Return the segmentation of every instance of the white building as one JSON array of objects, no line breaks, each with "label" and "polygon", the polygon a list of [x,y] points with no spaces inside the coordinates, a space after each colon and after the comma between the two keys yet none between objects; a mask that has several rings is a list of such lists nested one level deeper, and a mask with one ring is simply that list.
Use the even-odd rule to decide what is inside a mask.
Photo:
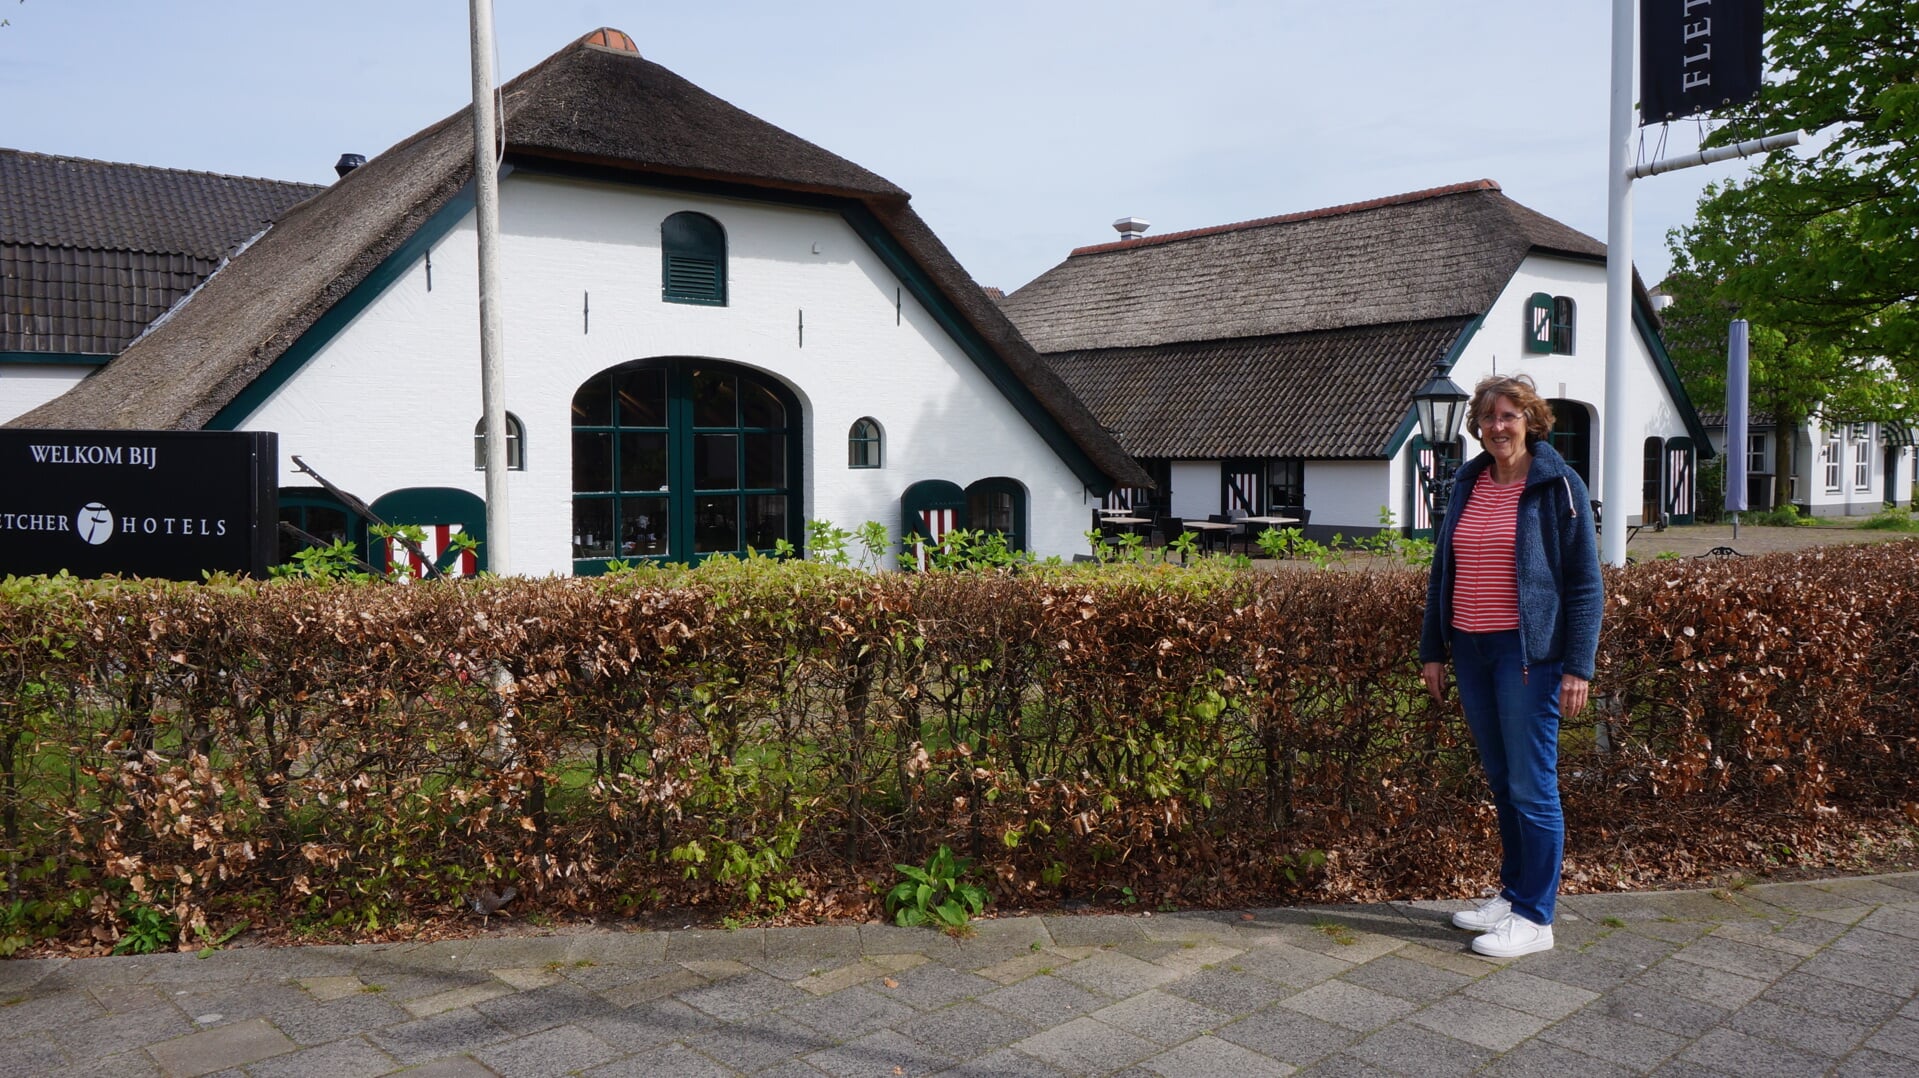
[{"label": "white building", "polygon": [[[997,530],[1041,556],[1083,550],[1088,509],[1114,484],[1147,478],[1012,328],[887,180],[743,112],[641,57],[625,34],[603,29],[557,53],[504,87],[500,213],[506,395],[515,468],[509,487],[516,573],[599,572],[611,558],[686,557],[803,542],[805,520],[926,532],[936,521]],[[64,395],[13,420],[34,427],[270,430],[280,435],[283,517],[319,536],[365,534],[337,499],[297,476],[294,456],[392,521],[483,529],[478,318],[471,123],[464,110],[401,142],[289,211],[150,333]]]}]

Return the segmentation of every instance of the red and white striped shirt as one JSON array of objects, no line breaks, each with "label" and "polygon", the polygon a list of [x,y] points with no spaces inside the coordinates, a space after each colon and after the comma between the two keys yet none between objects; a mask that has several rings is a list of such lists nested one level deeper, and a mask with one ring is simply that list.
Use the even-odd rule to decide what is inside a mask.
[{"label": "red and white striped shirt", "polygon": [[1484,633],[1518,629],[1519,623],[1516,559],[1516,529],[1518,504],[1525,480],[1509,485],[1496,484],[1489,469],[1478,478],[1452,532],[1452,548],[1455,561],[1452,613],[1452,627],[1465,632]]}]

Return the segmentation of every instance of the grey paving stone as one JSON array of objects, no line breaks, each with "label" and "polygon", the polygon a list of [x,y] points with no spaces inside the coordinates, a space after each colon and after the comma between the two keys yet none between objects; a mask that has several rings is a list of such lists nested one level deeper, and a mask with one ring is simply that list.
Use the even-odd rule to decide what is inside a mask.
[{"label": "grey paving stone", "polygon": [[4,1019],[4,1027],[10,1033],[19,1034],[73,1024],[104,1016],[109,1013],[86,987],[73,987],[58,991],[39,991],[15,995],[0,996],[5,1005],[0,1007],[0,1019]]},{"label": "grey paving stone", "polygon": [[192,1034],[201,1028],[175,1007],[144,1009],[123,1014],[94,1018],[71,1025],[62,1025],[50,1031],[51,1038],[65,1051],[79,1060],[119,1054],[131,1046],[155,1043]]},{"label": "grey paving stone", "polygon": [[905,928],[889,924],[863,924],[858,927],[862,955],[870,956],[879,955],[920,954],[944,960],[955,960],[961,953],[961,943],[931,928]]},{"label": "grey paving stone", "polygon": [[400,1066],[395,1060],[361,1037],[350,1037],[327,1044],[309,1048],[254,1064],[248,1068],[248,1073],[256,1078],[372,1078],[392,1072]]},{"label": "grey paving stone", "polygon": [[1629,985],[1601,997],[1587,1008],[1621,1020],[1690,1037],[1698,1035],[1699,1031],[1721,1024],[1732,1013],[1730,1009],[1667,993],[1647,991],[1636,985]]},{"label": "grey paving stone", "polygon": [[1829,1072],[1835,1078],[1910,1078],[1913,1073],[1913,1061],[1909,1058],[1892,1055],[1868,1048],[1858,1050],[1841,1061]]},{"label": "grey paving stone", "polygon": [[0,999],[11,998],[25,993],[27,989],[35,987],[58,971],[71,964],[73,960],[64,958],[49,958],[45,959],[14,959],[0,963]]},{"label": "grey paving stone", "polygon": [[1354,962],[1283,943],[1252,947],[1235,963],[1245,970],[1289,986],[1307,988],[1338,976],[1353,968]]},{"label": "grey paving stone", "polygon": [[1189,975],[1166,985],[1163,991],[1231,1015],[1249,1014],[1294,994],[1296,989],[1246,971],[1216,968]]},{"label": "grey paving stone", "polygon": [[1116,951],[1102,951],[1085,959],[1065,965],[1056,971],[1055,975],[1089,990],[1113,998],[1124,998],[1178,979],[1178,974],[1159,965]]},{"label": "grey paving stone", "polygon": [[1016,1016],[970,1001],[964,1001],[939,1010],[913,1017],[897,1026],[899,1032],[916,1042],[927,1045],[957,1060],[966,1060],[992,1051],[1034,1034],[1039,1027]]},{"label": "grey paving stone", "polygon": [[818,955],[790,953],[776,949],[764,957],[742,959],[745,965],[782,981],[797,982],[810,977],[820,976],[842,968],[860,965],[864,960],[857,950],[850,954]]},{"label": "grey paving stone", "polygon": [[784,1009],[783,1014],[836,1038],[858,1037],[902,1022],[916,1015],[915,1010],[903,1002],[889,999],[865,985],[858,985]]},{"label": "grey paving stone", "polygon": [[1652,1070],[1683,1049],[1697,1029],[1682,1036],[1616,1017],[1596,1008],[1589,1008],[1545,1028],[1538,1036],[1537,1040],[1570,1048],[1588,1057],[1610,1061],[1640,1072]]},{"label": "grey paving stone", "polygon": [[1141,1061],[1137,1069],[1166,1078],[1217,1078],[1226,1074],[1238,1078],[1282,1078],[1295,1072],[1291,1066],[1216,1037],[1195,1038]]},{"label": "grey paving stone", "polygon": [[[1597,955],[1556,949],[1527,957],[1523,972],[1540,978],[1602,994],[1627,982],[1643,973],[1648,967],[1642,963],[1631,963]],[[1493,967],[1476,957],[1472,960],[1492,970],[1503,967]]]},{"label": "grey paving stone", "polygon": [[1475,978],[1464,974],[1441,969],[1429,964],[1400,957],[1396,954],[1380,958],[1356,967],[1340,975],[1340,980],[1417,1003],[1429,1003],[1474,982]]},{"label": "grey paving stone", "polygon": [[376,994],[356,994],[326,1001],[309,1000],[303,1005],[274,1010],[267,1017],[273,1025],[301,1045],[319,1045],[358,1033],[413,1020],[413,1016],[396,1004]]},{"label": "grey paving stone", "polygon": [[1710,934],[1718,925],[1717,921],[1662,919],[1634,922],[1624,931],[1672,948],[1682,946]]},{"label": "grey paving stone", "polygon": [[1391,1072],[1386,1071],[1346,1053],[1342,1052],[1327,1057],[1313,1064],[1295,1072],[1295,1078],[1399,1078]]},{"label": "grey paving stone", "polygon": [[1344,1050],[1344,1054],[1413,1078],[1447,1078],[1475,1071],[1493,1058],[1494,1053],[1486,1048],[1459,1040],[1432,1029],[1408,1022],[1401,1022],[1385,1027]]},{"label": "grey paving stone", "polygon": [[1870,1027],[1785,1006],[1762,998],[1739,1009],[1727,1023],[1728,1027],[1759,1037],[1780,1042],[1820,1056],[1835,1058],[1845,1055],[1860,1045],[1872,1031]]},{"label": "grey paving stone", "polygon": [[1520,969],[1508,967],[1464,988],[1462,994],[1548,1019],[1557,1020],[1573,1013],[1599,997],[1599,993],[1536,976]]},{"label": "grey paving stone", "polygon": [[678,993],[702,988],[710,983],[707,979],[677,964],[670,964],[663,967],[649,967],[649,976],[599,991],[600,996],[615,1007],[629,1007],[665,998]]},{"label": "grey paving stone", "polygon": [[1835,946],[1804,961],[1797,971],[1877,991],[1895,993],[1909,996],[1919,989],[1919,964],[1909,960],[1899,961],[1840,950],[1837,945],[1844,942],[1843,936]]},{"label": "grey paving stone", "polygon": [[827,1073],[813,1066],[803,1059],[797,1059],[757,1073],[753,1078],[823,1078]]},{"label": "grey paving stone", "polygon": [[[688,972],[679,963],[662,962],[598,963],[588,966],[568,966],[550,973],[554,977],[563,978],[570,983],[594,992],[605,992],[670,974]],[[508,967],[488,967],[499,978]],[[544,967],[517,967],[545,972]]]},{"label": "grey paving stone", "polygon": [[1570,1075],[1579,1078],[1629,1078],[1642,1072],[1605,1060],[1580,1053],[1555,1043],[1534,1039],[1499,1057],[1478,1073],[1499,1078],[1565,1078]]},{"label": "grey paving stone", "polygon": [[1160,1046],[1089,1017],[1081,1017],[1039,1032],[1012,1045],[1014,1049],[1035,1057],[1069,1074],[1105,1074],[1137,1062],[1159,1052]]},{"label": "grey paving stone", "polygon": [[312,997],[296,985],[249,981],[223,984],[204,991],[172,992],[171,1002],[187,1015],[197,1020],[206,1015],[217,1014],[227,1021],[267,1016],[280,1010],[313,1005]]},{"label": "grey paving stone", "polygon": [[1148,991],[1092,1013],[1091,1017],[1125,1031],[1163,1045],[1173,1045],[1218,1028],[1232,1020],[1233,1016],[1176,996],[1157,991]]},{"label": "grey paving stone", "polygon": [[1820,881],[1812,885],[1819,889],[1861,905],[1877,905],[1891,903],[1913,902],[1912,891],[1889,885],[1881,879],[1860,877]]},{"label": "grey paving stone", "polygon": [[613,1007],[600,996],[573,984],[560,984],[508,994],[476,1004],[474,1008],[500,1027],[517,1036],[560,1025],[571,1024],[609,1011]]},{"label": "grey paving stone", "polygon": [[43,1072],[51,1078],[168,1078],[156,1062],[142,1048],[85,1061]]},{"label": "grey paving stone", "polygon": [[837,1046],[809,1054],[802,1061],[817,1071],[845,1078],[864,1078],[868,1076],[898,1075],[917,1076],[930,1074],[950,1067],[953,1062],[948,1056],[892,1030],[879,1030]]},{"label": "grey paving stone", "polygon": [[1640,989],[1650,994],[1664,995],[1669,994],[1728,1008],[1735,1008],[1755,998],[1771,984],[1768,980],[1746,977],[1690,963],[1670,961],[1654,967],[1633,980],[1629,987]]},{"label": "grey paving stone", "polygon": [[941,1078],[1060,1078],[1067,1073],[1037,1059],[1010,1048],[1004,1048],[941,1073]]},{"label": "grey paving stone", "polygon": [[811,995],[785,982],[755,971],[721,980],[705,986],[676,993],[675,998],[724,1020],[740,1020],[811,1000]]},{"label": "grey paving stone", "polygon": [[734,930],[687,929],[667,934],[667,946],[664,959],[670,961],[707,961],[721,959],[759,958],[766,956],[764,931],[753,927]]},{"label": "grey paving stone", "polygon": [[599,1038],[627,1052],[644,1051],[666,1043],[691,1038],[718,1028],[720,1020],[676,1000],[662,999],[628,1008],[609,1012],[582,1020],[579,1024]]},{"label": "grey paving stone", "polygon": [[856,925],[818,925],[819,926],[771,928],[763,930],[763,946],[768,957],[809,960],[816,962],[837,958],[857,958],[862,954],[863,946],[861,927]]},{"label": "grey paving stone", "polygon": [[1868,1047],[1888,1054],[1901,1056],[1914,1061],[1919,1061],[1919,1021],[1905,1018],[1892,1018],[1865,1042]]},{"label": "grey paving stone", "polygon": [[1492,1003],[1456,996],[1437,1002],[1410,1018],[1413,1023],[1457,1039],[1499,1052],[1505,1052],[1549,1025],[1549,1019]]},{"label": "grey paving stone", "polygon": [[675,1078],[737,1078],[738,1072],[684,1045],[675,1043],[662,1046],[641,1054],[612,1062],[585,1072],[586,1078],[659,1078],[666,1075]]},{"label": "grey paving stone", "polygon": [[204,1031],[146,1046],[147,1050],[168,1074],[178,1078],[191,1078],[245,1065],[297,1051],[298,1046],[263,1020],[254,1019],[248,1021]]},{"label": "grey paving stone", "polygon": [[1799,1075],[1822,1075],[1831,1061],[1777,1043],[1758,1039],[1731,1029],[1719,1028],[1706,1033],[1680,1054],[1679,1059],[1750,1078],[1795,1078]]},{"label": "grey paving stone", "polygon": [[1051,975],[1038,975],[982,995],[976,998],[979,1003],[1033,1022],[1043,1028],[1060,1023],[1107,1005],[1110,1001]]},{"label": "grey paving stone", "polygon": [[[1607,960],[1629,966],[1650,967],[1665,959],[1677,947],[1673,944],[1649,938],[1626,929],[1620,929],[1605,933],[1577,950],[1581,957]],[[1558,952],[1549,952],[1545,955],[1535,956],[1542,959]]]},{"label": "grey paving stone", "polygon": [[1296,1066],[1303,1066],[1356,1042],[1361,1034],[1353,1030],[1334,1025],[1282,1007],[1272,1007],[1227,1025],[1216,1031],[1216,1035],[1259,1053]]},{"label": "grey paving stone", "polygon": [[1773,984],[1761,995],[1761,999],[1819,1015],[1857,1024],[1875,1027],[1900,1010],[1903,1000],[1899,996],[1817,976],[1802,969],[1789,974]]},{"label": "grey paving stone", "polygon": [[67,1063],[67,1057],[50,1038],[37,1032],[17,1037],[9,1031],[0,1043],[0,1074],[15,1075],[30,1075],[45,1074],[59,1069]]},{"label": "grey paving stone", "polygon": [[173,997],[158,987],[141,983],[121,985],[97,985],[89,990],[94,999],[110,1014],[122,1014],[154,1007],[173,1007]]},{"label": "grey paving stone", "polygon": [[1770,982],[1782,976],[1798,965],[1804,957],[1779,950],[1743,943],[1717,936],[1709,936],[1691,943],[1673,954],[1672,960],[1694,963],[1738,975]]},{"label": "grey paving stone", "polygon": [[736,1069],[749,1072],[763,1070],[791,1059],[830,1047],[836,1039],[795,1021],[776,1014],[763,1014],[723,1026],[713,1031],[688,1040],[688,1045],[700,1052]]},{"label": "grey paving stone", "polygon": [[934,963],[929,963],[890,974],[897,987],[886,987],[884,980],[869,983],[869,987],[877,983],[875,991],[920,1010],[934,1010],[961,1000],[974,998],[1000,988],[999,984],[970,972]]},{"label": "grey paving stone", "polygon": [[1815,953],[1839,933],[1844,931],[1844,927],[1814,919],[1797,917],[1784,921],[1746,921],[1723,924],[1714,929],[1714,937],[1782,951],[1804,958]]},{"label": "grey paving stone", "polygon": [[1919,941],[1919,910],[1908,906],[1882,906],[1862,920],[1858,927]]},{"label": "grey paving stone", "polygon": [[475,1010],[464,1008],[386,1027],[368,1033],[369,1040],[404,1064],[424,1063],[445,1056],[474,1051],[505,1039],[510,1035]]},{"label": "grey paving stone", "polygon": [[478,1050],[473,1054],[478,1060],[499,1074],[530,1078],[571,1073],[609,1061],[623,1053],[579,1026],[565,1025],[522,1036]]},{"label": "grey paving stone", "polygon": [[1373,1030],[1411,1014],[1416,1009],[1413,1004],[1405,1000],[1341,981],[1335,980],[1316,985],[1280,1002],[1279,1007],[1298,1011],[1326,1022],[1363,1032]]}]

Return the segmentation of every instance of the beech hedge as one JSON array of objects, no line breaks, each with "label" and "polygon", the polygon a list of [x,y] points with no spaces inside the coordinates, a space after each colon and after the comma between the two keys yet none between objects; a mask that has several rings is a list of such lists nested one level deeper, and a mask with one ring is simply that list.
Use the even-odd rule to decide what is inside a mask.
[{"label": "beech hedge", "polygon": [[[187,947],[236,922],[364,937],[403,932],[517,895],[512,911],[608,915],[690,905],[744,917],[874,916],[897,862],[919,863],[942,844],[968,857],[1000,908],[1069,901],[1188,906],[1475,891],[1496,874],[1496,827],[1457,707],[1424,696],[1415,659],[1424,572],[1250,572],[1219,564],[883,574],[756,559],[596,578],[383,584],[9,580],[0,585],[0,809],[13,948],[38,934],[104,950],[157,910]],[[1569,890],[1615,887],[1829,855],[1854,834],[1892,835],[1918,817],[1919,543],[1900,542],[1743,559],[1660,561],[1606,572],[1607,610],[1591,709],[1562,731]]]}]

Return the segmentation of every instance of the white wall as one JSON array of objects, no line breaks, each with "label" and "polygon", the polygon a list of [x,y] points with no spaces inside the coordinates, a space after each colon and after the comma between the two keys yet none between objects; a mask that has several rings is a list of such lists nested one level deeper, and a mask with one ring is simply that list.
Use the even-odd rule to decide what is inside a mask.
[{"label": "white wall", "polygon": [[1222,475],[1220,460],[1207,461],[1170,461],[1171,503],[1171,514],[1186,519],[1205,520],[1212,515],[1220,512]]},{"label": "white wall", "polygon": [[[1798,476],[1796,501],[1809,509],[1812,516],[1821,517],[1872,515],[1883,509],[1885,498],[1884,449],[1878,424],[1867,424],[1867,483],[1862,486],[1857,483],[1853,452],[1855,443],[1850,425],[1842,425],[1839,447],[1839,488],[1831,489],[1826,484],[1826,469],[1820,457],[1827,438],[1826,427],[1817,419],[1808,422],[1801,436],[1800,457],[1795,470]],[[1909,498],[1910,482],[1896,492],[1901,500]]]},{"label": "white wall", "polygon": [[1311,510],[1310,526],[1317,535],[1324,529],[1340,530],[1348,535],[1369,534],[1379,528],[1379,510],[1382,505],[1391,505],[1400,524],[1406,523],[1400,502],[1393,501],[1388,465],[1378,461],[1307,461],[1305,467],[1306,506]]},{"label": "white wall", "polygon": [[0,423],[6,422],[64,393],[97,368],[67,364],[9,363],[0,363]]},{"label": "white wall", "polygon": [[[541,176],[520,172],[501,183],[502,284],[507,406],[526,426],[528,469],[511,477],[513,571],[527,575],[571,571],[570,402],[578,386],[601,371],[641,357],[688,356],[719,359],[774,373],[799,396],[804,422],[803,515],[851,528],[870,518],[899,529],[899,495],[914,481],[937,478],[967,485],[988,476],[1013,476],[1028,489],[1029,545],[1041,555],[1080,551],[1090,505],[1078,479],[908,293],[896,318],[896,279],[837,213]],[[483,494],[483,476],[472,468],[473,428],[480,415],[474,231],[469,218],[433,246],[430,292],[423,263],[412,267],[242,424],[243,429],[279,431],[283,457],[298,454],[336,483],[366,499],[407,486],[454,486]],[[728,244],[728,306],[711,307],[661,302],[659,222],[682,209],[707,213],[725,228]],[[862,415],[876,418],[885,430],[885,466],[877,471],[846,468],[847,430]],[[282,483],[299,481],[283,458]]]}]

